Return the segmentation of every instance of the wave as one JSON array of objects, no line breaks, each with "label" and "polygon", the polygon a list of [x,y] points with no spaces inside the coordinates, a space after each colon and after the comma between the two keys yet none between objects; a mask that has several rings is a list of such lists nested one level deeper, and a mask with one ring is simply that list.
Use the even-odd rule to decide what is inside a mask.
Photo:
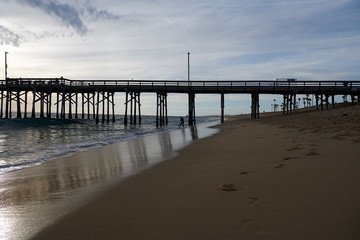
[{"label": "wave", "polygon": [[[48,160],[69,155],[90,149],[131,139],[166,131],[173,131],[178,130],[179,117],[169,117],[169,125],[157,129],[154,116],[143,116],[142,124],[124,126],[123,121],[123,116],[117,115],[115,123],[96,124],[93,119],[67,119],[45,118],[9,119],[11,120],[0,119],[0,174],[21,169],[30,166],[36,165]],[[216,119],[206,118],[198,118],[198,123],[212,121]]]},{"label": "wave", "polygon": [[82,122],[77,120],[67,119],[42,118],[15,118],[13,119],[0,119],[0,128],[5,128],[9,127],[18,129],[25,128],[39,127],[54,126],[62,126],[76,123],[78,124],[82,124]]}]

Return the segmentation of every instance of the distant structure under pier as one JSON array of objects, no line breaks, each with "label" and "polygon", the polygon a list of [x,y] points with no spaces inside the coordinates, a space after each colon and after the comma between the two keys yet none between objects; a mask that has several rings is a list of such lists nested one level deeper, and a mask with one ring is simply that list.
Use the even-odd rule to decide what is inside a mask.
[{"label": "distant structure under pier", "polygon": [[72,80],[61,77],[59,78],[9,78],[0,81],[0,118],[12,119],[13,106],[16,106],[16,118],[49,118],[53,116],[57,118],[82,119],[94,119],[97,123],[115,121],[115,93],[124,93],[126,99],[124,105],[124,125],[141,124],[141,104],[140,97],[141,93],[155,93],[157,97],[156,108],[156,126],[162,126],[168,124],[167,108],[168,104],[167,97],[169,93],[179,93],[188,94],[188,125],[196,124],[195,107],[195,94],[220,94],[221,121],[223,122],[225,113],[225,94],[251,94],[251,119],[259,118],[259,94],[283,95],[282,110],[284,114],[294,114],[300,99],[296,99],[297,95],[315,96],[317,107],[322,110],[330,106],[335,107],[335,95],[350,96],[352,102],[360,102],[360,81],[297,81],[293,79],[271,81],[176,81],[166,80],[162,81],[142,80]]}]

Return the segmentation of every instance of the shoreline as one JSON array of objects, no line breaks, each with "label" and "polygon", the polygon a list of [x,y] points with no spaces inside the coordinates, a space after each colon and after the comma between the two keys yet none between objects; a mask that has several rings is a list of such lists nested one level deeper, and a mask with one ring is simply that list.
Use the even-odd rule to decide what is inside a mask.
[{"label": "shoreline", "polygon": [[[348,125],[340,127],[338,120],[344,117],[341,109],[294,115],[256,121],[239,120],[232,118],[219,127],[221,131],[212,137],[201,139],[181,150],[177,156],[168,161],[164,161],[149,169],[126,179],[100,194],[85,205],[65,216],[36,235],[33,239],[112,239],[121,237],[125,239],[304,239],[358,239],[360,235],[360,206],[360,164],[358,160],[360,153],[359,143],[356,134],[360,133],[359,122],[360,110],[359,105],[346,109]],[[314,121],[314,114],[320,123],[327,123],[328,128],[320,129],[316,126],[306,126]],[[325,121],[334,114],[339,118],[330,123]],[[294,129],[294,120],[299,127]]]},{"label": "shoreline", "polygon": [[87,150],[47,161],[37,166],[25,168],[19,171],[11,172],[0,176],[0,239],[28,239],[41,229],[55,222],[59,218],[76,209],[89,201],[97,194],[101,194],[104,190],[130,176],[145,170],[176,155],[178,150],[195,140],[215,133],[218,130],[206,128],[206,126],[216,123],[204,123],[195,128],[188,128],[151,134]]},{"label": "shoreline", "polygon": [[[16,119],[0,119],[1,123],[1,127],[0,132],[4,133],[0,137],[0,175],[17,171],[44,163],[60,157],[69,156],[75,153],[84,151],[141,137],[166,132],[179,130],[178,125],[178,117],[174,116],[169,116],[169,125],[158,128],[154,125],[156,116],[143,116],[143,124],[125,126],[122,122],[122,115],[116,115],[117,119],[117,123],[107,123],[97,124],[91,119],[62,119],[52,118],[34,119],[30,118]],[[199,117],[199,123],[204,125],[216,119],[210,117]]]}]

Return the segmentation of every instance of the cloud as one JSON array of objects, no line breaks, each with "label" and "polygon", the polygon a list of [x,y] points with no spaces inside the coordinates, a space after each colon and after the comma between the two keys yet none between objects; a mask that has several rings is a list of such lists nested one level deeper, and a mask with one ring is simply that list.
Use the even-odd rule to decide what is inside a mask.
[{"label": "cloud", "polygon": [[1,25],[0,26],[0,44],[3,45],[7,44],[8,45],[12,45],[17,47],[20,45],[21,41],[21,36],[17,34],[5,27]]},{"label": "cloud", "polygon": [[67,27],[70,27],[76,30],[77,33],[81,36],[85,35],[89,31],[85,21],[83,20],[97,21],[102,20],[111,21],[115,21],[120,20],[121,16],[112,13],[106,10],[99,9],[90,5],[89,3],[83,4],[86,6],[80,9],[66,3],[61,3],[55,0],[18,0],[19,3],[25,4],[33,8],[39,9],[49,15],[56,18]]},{"label": "cloud", "polygon": [[54,16],[62,22],[65,26],[74,28],[79,35],[84,35],[89,31],[85,25],[80,16],[80,12],[74,7],[68,4],[60,3],[56,1],[48,0],[17,0],[21,3],[26,4],[34,8],[37,8],[46,13],[52,16]]},{"label": "cloud", "polygon": [[102,20],[107,20],[116,21],[120,19],[121,17],[121,16],[111,13],[106,10],[100,10],[96,8],[91,6],[87,6],[84,11],[82,11],[85,16],[90,20],[95,20],[93,21]]}]

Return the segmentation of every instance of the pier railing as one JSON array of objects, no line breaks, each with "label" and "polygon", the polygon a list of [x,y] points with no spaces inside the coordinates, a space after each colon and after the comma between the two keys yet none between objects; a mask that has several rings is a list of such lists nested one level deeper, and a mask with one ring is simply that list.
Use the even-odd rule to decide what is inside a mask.
[{"label": "pier railing", "polygon": [[360,81],[346,81],[342,80],[334,81],[322,80],[312,81],[287,81],[255,80],[245,81],[247,80],[237,81],[187,81],[165,80],[73,80],[62,78],[9,78],[6,80],[0,80],[0,86],[3,90],[6,87],[44,87],[51,88],[51,86],[58,87],[62,86],[69,87],[74,87],[84,89],[89,88],[93,89],[98,88],[103,88],[110,89],[121,92],[128,88],[133,90],[144,91],[157,91],[180,92],[192,91],[202,93],[226,92],[243,93],[253,92],[281,94],[290,91],[294,91],[299,93],[328,92],[360,92]]},{"label": "pier railing", "polygon": [[262,87],[267,87],[271,86],[276,87],[353,87],[360,87],[360,80],[322,80],[284,81],[262,80],[251,80],[229,81],[225,80],[219,81],[214,80],[196,81],[172,80],[72,80],[64,78],[9,78],[6,80],[0,80],[0,85],[4,85],[8,84],[15,85],[57,85],[55,84],[71,86],[131,86],[153,86],[190,87]]}]

